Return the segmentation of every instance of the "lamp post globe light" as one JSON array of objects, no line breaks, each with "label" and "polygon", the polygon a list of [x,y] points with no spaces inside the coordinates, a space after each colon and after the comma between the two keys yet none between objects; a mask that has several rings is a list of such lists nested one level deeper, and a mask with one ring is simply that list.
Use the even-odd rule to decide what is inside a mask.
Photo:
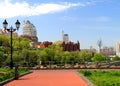
[{"label": "lamp post globe light", "polygon": [[10,36],[11,43],[10,41],[11,47],[11,51],[10,64],[10,68],[13,69],[13,60],[12,55],[13,51],[12,47],[13,49],[12,44],[12,33],[19,29],[20,25],[20,22],[18,20],[15,22],[16,28],[13,28],[12,26],[9,28],[7,28],[8,24],[6,20],[4,20],[3,24],[4,30],[8,30],[6,31],[10,32],[10,34],[11,38]]}]

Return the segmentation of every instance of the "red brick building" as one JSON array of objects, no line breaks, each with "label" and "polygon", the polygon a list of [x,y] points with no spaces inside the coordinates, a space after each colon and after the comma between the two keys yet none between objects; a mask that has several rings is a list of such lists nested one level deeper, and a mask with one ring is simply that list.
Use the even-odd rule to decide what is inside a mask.
[{"label": "red brick building", "polygon": [[62,43],[63,51],[78,51],[76,50],[80,51],[80,44],[78,40],[77,43],[71,42],[64,43],[66,42],[64,42]]},{"label": "red brick building", "polygon": [[48,47],[48,46],[53,44],[54,43],[47,41],[42,42],[44,43],[37,44],[38,49],[39,48],[43,48]]}]

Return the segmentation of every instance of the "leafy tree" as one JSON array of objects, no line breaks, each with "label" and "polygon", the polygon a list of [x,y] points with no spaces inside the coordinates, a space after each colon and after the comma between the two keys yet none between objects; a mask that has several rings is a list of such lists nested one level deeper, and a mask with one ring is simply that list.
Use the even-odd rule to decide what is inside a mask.
[{"label": "leafy tree", "polygon": [[47,61],[47,52],[45,50],[41,50],[43,51],[40,51],[39,57],[39,61],[42,61],[42,64],[45,64],[45,61]]},{"label": "leafy tree", "polygon": [[57,63],[61,63],[62,61],[63,52],[55,52],[54,61]]},{"label": "leafy tree", "polygon": [[0,66],[2,66],[7,58],[6,54],[4,54],[4,53],[0,51]]},{"label": "leafy tree", "polygon": [[62,42],[61,41],[57,41],[55,42],[47,48],[53,49],[51,50],[54,52],[54,56],[52,57],[54,57],[54,61],[56,61],[56,63],[62,62],[63,53],[62,49],[63,50],[61,46],[62,44]]},{"label": "leafy tree", "polygon": [[4,35],[0,35],[0,51],[3,51],[4,53],[8,53],[10,49],[10,44],[9,39],[10,41],[9,37],[8,37]]},{"label": "leafy tree", "polygon": [[79,54],[79,60],[81,60],[81,61],[84,65],[86,68],[86,62],[87,64],[88,60],[89,62],[92,57],[92,54],[90,52],[83,50],[85,51],[81,51]]},{"label": "leafy tree", "polygon": [[99,66],[99,65],[102,61],[106,61],[107,60],[105,56],[100,53],[95,53],[93,58],[91,59],[95,62],[97,69]]},{"label": "leafy tree", "polygon": [[112,58],[112,61],[116,61],[120,60],[120,57],[118,56],[116,56]]},{"label": "leafy tree", "polygon": [[37,62],[38,56],[36,51],[29,51],[28,58],[27,56],[27,61],[29,64],[29,66],[34,66],[38,64]]},{"label": "leafy tree", "polygon": [[72,60],[73,62],[74,60],[74,65],[76,63],[80,63],[81,62],[81,58],[80,60],[79,55],[80,51],[73,51],[75,52],[71,52]]},{"label": "leafy tree", "polygon": [[65,51],[63,55],[63,56],[62,60],[66,63],[64,64],[70,63],[70,59],[71,53],[67,51]]},{"label": "leafy tree", "polygon": [[62,46],[62,41],[58,40],[59,41],[55,41],[53,44],[60,47]]},{"label": "leafy tree", "polygon": [[30,48],[30,45],[29,45],[31,41],[29,39],[23,38],[21,37],[13,36],[13,46],[14,50],[21,50],[25,48],[27,49]]},{"label": "leafy tree", "polygon": [[54,54],[55,54],[53,49],[49,48],[46,48],[44,49],[47,54],[47,60],[50,61],[54,61]]}]

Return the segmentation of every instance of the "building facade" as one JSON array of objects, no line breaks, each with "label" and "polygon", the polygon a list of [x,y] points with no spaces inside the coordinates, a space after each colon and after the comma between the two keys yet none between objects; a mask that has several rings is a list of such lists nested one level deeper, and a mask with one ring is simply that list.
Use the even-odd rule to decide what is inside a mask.
[{"label": "building facade", "polygon": [[[11,33],[11,32],[6,31],[8,30],[4,30],[0,29],[0,35],[4,35],[11,36]],[[13,32],[12,34],[15,36],[18,36],[17,32]]]},{"label": "building facade", "polygon": [[105,46],[101,49],[101,53],[106,56],[109,57],[113,57],[115,55],[115,51],[114,47],[109,47]]},{"label": "building facade", "polygon": [[23,35],[34,36],[36,36],[37,35],[35,26],[28,20],[26,21],[24,21],[23,26]]},{"label": "building facade", "polygon": [[22,37],[27,38],[33,41],[34,42],[38,42],[38,40],[36,28],[29,20],[25,21],[24,20],[23,27],[23,32]]},{"label": "building facade", "polygon": [[68,34],[64,34],[64,31],[62,31],[62,41],[66,43],[69,42],[69,38]]},{"label": "building facade", "polygon": [[47,41],[43,41],[45,42],[39,43],[37,44],[37,48],[43,48],[48,47],[48,46],[53,44],[54,43]]},{"label": "building facade", "polygon": [[118,41],[115,45],[115,49],[117,57],[118,56],[120,56],[120,43]]},{"label": "building facade", "polygon": [[65,42],[62,43],[63,51],[71,51],[69,52],[74,51],[78,51],[76,50],[80,51],[80,45],[79,40],[77,43],[69,42],[65,43]]}]

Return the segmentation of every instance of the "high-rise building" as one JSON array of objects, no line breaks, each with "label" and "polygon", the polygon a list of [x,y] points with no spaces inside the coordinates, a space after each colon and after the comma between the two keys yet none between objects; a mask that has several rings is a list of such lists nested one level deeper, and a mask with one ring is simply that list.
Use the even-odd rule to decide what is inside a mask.
[{"label": "high-rise building", "polygon": [[36,36],[37,35],[35,26],[28,20],[26,21],[24,21],[23,26],[23,35],[34,36]]},{"label": "high-rise building", "polygon": [[27,38],[33,41],[34,42],[38,42],[38,40],[36,28],[29,20],[25,21],[24,20],[23,27],[23,32],[22,37]]},{"label": "high-rise building", "polygon": [[120,43],[118,41],[115,45],[116,55],[120,56]]},{"label": "high-rise building", "polygon": [[66,43],[69,42],[69,38],[68,34],[64,34],[64,31],[62,31],[62,41]]}]

